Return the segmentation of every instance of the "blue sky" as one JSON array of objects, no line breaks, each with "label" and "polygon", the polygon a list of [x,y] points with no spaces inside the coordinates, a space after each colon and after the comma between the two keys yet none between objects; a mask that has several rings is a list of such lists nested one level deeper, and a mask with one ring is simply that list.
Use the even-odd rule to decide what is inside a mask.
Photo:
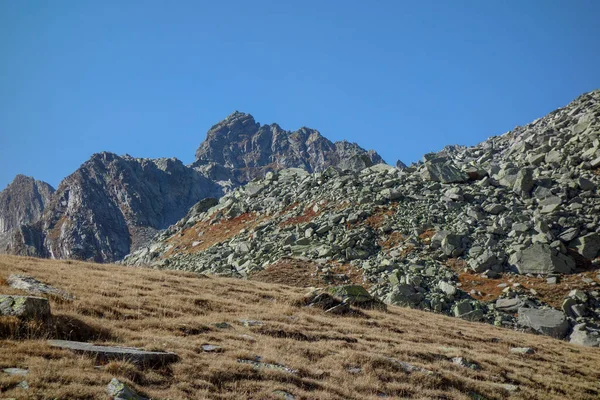
[{"label": "blue sky", "polygon": [[189,164],[209,128],[235,110],[251,113],[261,123],[278,122],[284,129],[295,130],[302,126],[314,127],[331,140],[347,139],[378,151],[391,164],[398,158],[408,163],[447,144],[474,144],[528,122],[568,103],[580,94],[600,87],[600,2],[595,0],[559,1],[548,0],[322,1],[111,1],[0,1],[0,190],[19,172],[56,185],[95,152],[108,151],[140,157],[176,157]]}]

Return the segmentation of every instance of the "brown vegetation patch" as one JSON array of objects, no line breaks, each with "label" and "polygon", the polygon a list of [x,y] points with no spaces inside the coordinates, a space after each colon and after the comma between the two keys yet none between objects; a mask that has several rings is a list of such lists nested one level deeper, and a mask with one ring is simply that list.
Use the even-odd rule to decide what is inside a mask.
[{"label": "brown vegetation patch", "polygon": [[[596,399],[600,390],[600,349],[578,347],[546,337],[525,334],[411,309],[389,307],[387,313],[374,310],[361,311],[369,318],[329,315],[319,309],[292,306],[291,301],[305,294],[306,289],[225,278],[200,278],[193,274],[128,267],[1,256],[0,277],[15,273],[27,274],[73,294],[76,299],[71,303],[50,300],[53,313],[66,326],[55,334],[62,337],[80,337],[92,342],[171,351],[180,355],[180,361],[163,370],[141,369],[128,363],[112,362],[99,368],[94,359],[49,347],[43,337],[23,340],[0,339],[0,368],[16,367],[29,369],[27,380],[31,389],[26,393],[15,387],[19,379],[0,372],[0,390],[3,398],[60,399],[106,399],[106,385],[115,376],[149,398],[271,399],[275,390],[283,390],[301,399],[376,399],[383,395],[400,398],[469,400],[474,392],[488,399],[514,398],[519,399]],[[447,360],[458,355],[481,364],[481,370],[473,371],[458,367]],[[254,360],[258,355],[264,363],[284,366],[298,373],[256,367],[237,360]],[[512,354],[508,349],[515,345],[535,348],[537,353],[531,357]],[[405,362],[434,373],[408,372],[394,360]],[[511,395],[497,385],[508,383],[518,384],[520,391]],[[209,343],[221,347],[223,352],[203,352],[202,345]],[[260,320],[264,325],[247,327],[238,322],[242,319]],[[99,310],[103,315],[82,315],[81,310]]]},{"label": "brown vegetation patch", "polygon": [[[166,258],[179,252],[196,253],[205,250],[214,245],[230,239],[236,236],[244,229],[249,230],[257,225],[262,220],[253,213],[245,213],[231,219],[222,219],[215,223],[207,222],[200,222],[182,232],[181,234],[170,238],[167,243],[174,246],[161,257]],[[198,242],[195,247],[194,242]]]},{"label": "brown vegetation patch", "polygon": [[[500,297],[505,287],[511,287],[515,290],[520,290],[532,294],[531,290],[535,291],[535,297],[548,304],[556,308],[560,308],[564,299],[572,289],[593,290],[600,285],[600,281],[597,270],[593,270],[571,275],[562,275],[557,284],[547,284],[547,277],[529,277],[524,275],[506,274],[501,275],[498,279],[491,279],[483,277],[479,274],[463,271],[466,264],[463,260],[457,259],[449,259],[446,264],[459,274],[458,279],[461,284],[460,289],[468,293],[474,290],[482,294],[471,294],[474,298],[485,301],[492,301]],[[584,279],[591,279],[590,283],[585,283]],[[508,286],[497,287],[502,284],[506,284]],[[596,286],[592,283],[595,282]]]},{"label": "brown vegetation patch", "polygon": [[263,270],[253,274],[250,278],[252,280],[269,283],[279,284],[302,288],[327,286],[330,285],[357,284],[365,286],[363,271],[350,265],[336,262],[332,262],[326,265],[329,269],[329,272],[323,272],[319,270],[325,266],[311,261],[292,258],[283,258],[269,265]]},{"label": "brown vegetation patch", "polygon": [[323,285],[323,281],[319,278],[318,274],[319,264],[310,261],[288,258],[284,258],[268,266],[263,270],[253,274],[250,279],[262,282],[280,284],[298,287],[310,287]]},{"label": "brown vegetation patch", "polygon": [[368,217],[363,223],[367,225],[374,229],[378,229],[383,226],[386,221],[394,214],[394,210],[390,208],[393,206],[391,205],[387,207],[376,207],[373,214]]},{"label": "brown vegetation patch", "polygon": [[301,215],[294,217],[289,218],[281,222],[279,226],[283,227],[302,224],[307,223],[311,221],[323,212],[324,208],[327,204],[318,205],[318,209],[316,212],[314,209],[315,204],[305,207]]},{"label": "brown vegetation patch", "polygon": [[428,229],[426,230],[418,236],[423,242],[428,243],[430,242],[433,237],[436,233],[436,231],[432,229]]},{"label": "brown vegetation patch", "polygon": [[378,243],[383,250],[388,250],[398,246],[399,245],[405,240],[405,237],[401,232],[395,231],[389,234],[386,238]]}]

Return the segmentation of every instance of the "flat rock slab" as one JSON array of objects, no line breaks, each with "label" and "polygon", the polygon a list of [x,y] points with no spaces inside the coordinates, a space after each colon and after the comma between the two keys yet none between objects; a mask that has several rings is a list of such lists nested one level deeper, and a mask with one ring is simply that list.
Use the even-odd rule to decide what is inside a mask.
[{"label": "flat rock slab", "polygon": [[45,294],[60,298],[64,300],[71,301],[75,298],[72,295],[62,290],[46,284],[30,276],[11,274],[7,281],[10,287],[17,289],[24,290],[32,294]]},{"label": "flat rock slab", "polygon": [[51,313],[50,306],[46,298],[27,296],[1,295],[0,293],[0,316],[14,316],[27,319],[32,319],[49,320],[51,317]]},{"label": "flat rock slab", "polygon": [[154,366],[163,365],[180,360],[177,354],[169,352],[146,351],[138,348],[121,347],[94,345],[89,343],[60,340],[49,340],[48,343],[51,347],[67,349],[77,353],[93,355],[99,360],[103,361],[118,360],[122,360],[145,366]]},{"label": "flat rock slab", "polygon": [[3,369],[3,371],[4,373],[15,376],[24,376],[28,375],[29,371],[27,369],[15,368],[7,368]]}]

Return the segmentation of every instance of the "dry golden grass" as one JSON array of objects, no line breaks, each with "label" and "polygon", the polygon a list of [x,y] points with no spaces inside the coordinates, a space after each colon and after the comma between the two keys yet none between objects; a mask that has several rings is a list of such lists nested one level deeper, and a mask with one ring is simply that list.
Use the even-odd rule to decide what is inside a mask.
[{"label": "dry golden grass", "polygon": [[[17,367],[30,369],[27,380],[31,388],[27,392],[13,387],[22,380],[0,372],[0,398],[47,399],[105,399],[105,386],[113,376],[125,381],[140,392],[153,398],[172,399],[198,398],[219,399],[276,399],[275,390],[285,390],[300,399],[375,399],[384,394],[397,398],[430,399],[471,399],[475,392],[489,399],[519,398],[524,399],[597,399],[600,393],[600,349],[582,348],[545,337],[524,334],[414,310],[391,307],[388,312],[368,311],[352,316],[331,316],[320,310],[294,306],[306,290],[261,282],[199,276],[189,273],[161,271],[139,268],[2,256],[0,260],[0,278],[6,279],[10,273],[28,274],[77,296],[72,303],[50,300],[57,326],[47,332],[23,331],[16,340],[8,327],[14,327],[15,319],[0,318],[0,368]],[[48,347],[43,336],[174,351],[180,355],[181,361],[161,369],[140,369],[126,362],[112,362],[99,368],[93,359]],[[262,356],[264,362],[281,364],[298,371],[296,375],[274,370],[259,370],[236,360]],[[392,357],[435,372],[432,376],[417,371],[409,374],[386,357]],[[454,356],[462,356],[481,365],[480,371],[462,368],[449,361]],[[536,354],[525,356],[510,353],[510,347],[527,346],[535,349]],[[508,383],[518,385],[521,390],[511,395],[498,385]],[[244,327],[239,319],[263,320],[263,326]],[[202,344],[222,346],[222,352],[204,353]],[[225,321],[232,326],[222,330],[214,325]],[[0,293],[15,292],[6,286],[0,286]],[[358,366],[361,372],[347,370]]]}]

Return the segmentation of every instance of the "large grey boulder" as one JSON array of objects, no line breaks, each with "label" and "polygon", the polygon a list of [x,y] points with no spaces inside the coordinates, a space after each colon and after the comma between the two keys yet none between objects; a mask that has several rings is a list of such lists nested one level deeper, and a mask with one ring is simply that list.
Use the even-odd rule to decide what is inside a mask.
[{"label": "large grey boulder", "polygon": [[495,304],[495,308],[500,311],[507,312],[516,312],[524,305],[524,301],[518,297],[512,298],[506,298],[498,299]]},{"label": "large grey boulder", "polygon": [[385,304],[378,299],[372,296],[363,286],[357,285],[343,285],[329,288],[328,291],[331,295],[345,303],[351,305],[361,308],[372,309],[384,309],[386,308]]},{"label": "large grey boulder", "polygon": [[497,257],[493,252],[488,249],[486,249],[482,254],[478,256],[474,259],[470,259],[468,262],[469,267],[476,272],[483,272],[497,265],[499,261]]},{"label": "large grey boulder", "polygon": [[569,257],[556,251],[546,244],[537,243],[523,250],[519,250],[510,257],[509,263],[517,268],[520,274],[539,274],[562,273],[571,273],[575,267],[575,262]]},{"label": "large grey boulder", "polygon": [[30,276],[23,275],[11,274],[7,280],[10,287],[26,291],[33,294],[45,294],[63,299],[69,301],[73,300],[73,296],[70,294],[62,290],[46,284]]},{"label": "large grey boulder", "polygon": [[0,295],[0,316],[14,316],[26,319],[50,320],[51,316],[50,306],[47,299],[39,297],[25,296]]},{"label": "large grey boulder", "polygon": [[421,178],[425,180],[444,183],[461,183],[469,180],[469,175],[466,173],[451,165],[435,162],[426,162],[420,173]]},{"label": "large grey boulder", "polygon": [[521,194],[528,197],[534,185],[533,176],[533,170],[530,168],[522,168],[518,173],[513,187],[513,191],[518,194]]},{"label": "large grey boulder", "polygon": [[385,299],[385,302],[389,304],[410,307],[416,306],[424,299],[424,295],[421,293],[416,291],[412,286],[405,284],[400,284],[392,289],[392,290]]},{"label": "large grey boulder", "polygon": [[544,309],[522,308],[524,307],[518,309],[518,323],[522,326],[530,328],[539,333],[556,338],[561,339],[565,337],[569,328],[568,322],[563,312],[550,308]]},{"label": "large grey boulder", "polygon": [[600,250],[600,234],[596,233],[591,233],[584,236],[579,237],[573,240],[569,244],[569,248],[573,248],[585,258],[588,259],[593,259],[597,257]]},{"label": "large grey boulder", "polygon": [[49,340],[48,344],[52,347],[67,349],[77,353],[85,354],[93,356],[97,359],[102,361],[117,360],[123,360],[131,362],[135,364],[146,366],[156,366],[168,364],[179,360],[177,354],[169,352],[147,351],[142,349],[126,347],[107,346],[95,345],[89,343],[63,340]]},{"label": "large grey boulder", "polygon": [[457,257],[464,253],[464,248],[462,244],[462,236],[454,234],[448,234],[442,239],[441,244],[441,248],[444,252],[444,254],[450,257]]}]

